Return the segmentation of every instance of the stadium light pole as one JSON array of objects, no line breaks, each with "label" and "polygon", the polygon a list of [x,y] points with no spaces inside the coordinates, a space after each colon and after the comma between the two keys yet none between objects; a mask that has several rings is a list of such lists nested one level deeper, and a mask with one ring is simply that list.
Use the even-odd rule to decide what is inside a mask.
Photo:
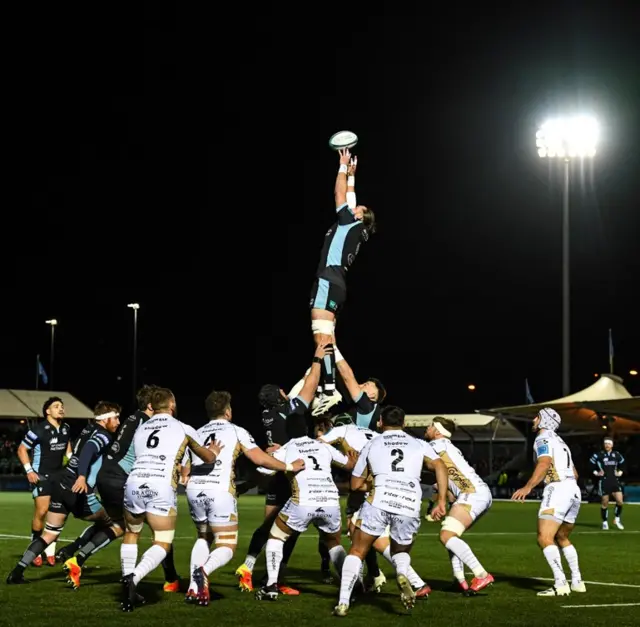
[{"label": "stadium light pole", "polygon": [[562,352],[562,374],[563,397],[570,394],[570,257],[569,252],[570,230],[569,196],[570,182],[570,166],[572,159],[594,158],[599,135],[599,128],[595,119],[585,116],[576,116],[549,120],[542,124],[535,136],[540,158],[559,159],[563,160],[563,208],[562,231]]},{"label": "stadium light pole", "polygon": [[54,358],[55,336],[55,328],[58,324],[57,318],[44,321],[51,327],[50,342],[50,359],[49,370],[50,368],[49,377],[49,389],[52,390],[53,389],[54,367]]},{"label": "stadium light pole", "polygon": [[132,399],[135,401],[137,389],[137,329],[138,311],[140,307],[139,303],[130,303],[126,306],[133,309],[134,318],[133,331],[133,347],[132,370]]}]

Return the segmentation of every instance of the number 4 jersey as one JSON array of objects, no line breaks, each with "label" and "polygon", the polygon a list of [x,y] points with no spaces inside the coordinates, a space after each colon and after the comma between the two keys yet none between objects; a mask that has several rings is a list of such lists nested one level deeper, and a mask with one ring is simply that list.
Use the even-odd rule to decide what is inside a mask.
[{"label": "number 4 jersey", "polygon": [[177,489],[178,482],[179,466],[184,456],[187,447],[198,445],[197,433],[194,428],[179,421],[168,414],[157,414],[139,426],[135,433],[133,441],[135,456],[135,462],[127,483],[131,483],[136,480],[143,480],[155,483],[170,484]]},{"label": "number 4 jersey", "polygon": [[554,432],[547,430],[542,430],[535,438],[534,445],[535,461],[542,457],[551,457],[551,464],[544,479],[545,484],[567,480],[571,480],[575,481],[574,466],[570,450],[568,446],[561,437]]},{"label": "number 4 jersey", "polygon": [[439,456],[430,444],[423,440],[417,439],[401,430],[392,429],[385,431],[370,441],[362,451],[352,474],[357,477],[367,477],[370,473],[374,478],[374,488],[367,497],[367,501],[372,505],[388,513],[419,518],[422,494],[420,479],[423,466],[427,460],[438,460]]}]

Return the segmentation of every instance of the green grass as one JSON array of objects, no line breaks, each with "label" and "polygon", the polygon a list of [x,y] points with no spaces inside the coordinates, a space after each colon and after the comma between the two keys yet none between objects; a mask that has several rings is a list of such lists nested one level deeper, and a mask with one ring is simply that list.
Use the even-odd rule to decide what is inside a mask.
[{"label": "green grass", "polygon": [[[494,575],[497,583],[473,599],[447,591],[451,576],[447,554],[437,540],[438,525],[424,522],[412,554],[413,565],[434,590],[429,600],[418,603],[411,617],[406,616],[400,604],[391,568],[384,559],[378,560],[389,581],[381,594],[365,597],[354,605],[344,623],[355,627],[401,621],[406,625],[428,622],[429,627],[464,625],[471,627],[519,625],[549,627],[601,625],[609,621],[619,627],[639,624],[640,606],[566,609],[566,605],[639,603],[640,506],[627,506],[624,513],[625,531],[600,532],[599,505],[583,505],[573,540],[578,550],[583,576],[586,581],[636,585],[632,587],[587,585],[587,594],[558,598],[537,598],[535,592],[552,584],[534,578],[549,578],[551,572],[536,544],[535,532],[537,503],[497,503],[465,538],[488,570]],[[303,591],[300,597],[280,597],[276,603],[261,602],[237,590],[233,571],[242,562],[253,530],[261,521],[264,498],[244,496],[239,499],[240,545],[232,563],[211,577],[212,589],[221,596],[207,608],[185,606],[182,595],[162,593],[162,568],[150,574],[142,583],[139,591],[147,597],[147,604],[128,615],[119,611],[119,542],[88,561],[79,591],[69,589],[60,567],[29,568],[25,576],[33,583],[23,586],[5,586],[4,579],[28,544],[32,502],[29,494],[0,493],[0,625],[30,625],[35,624],[108,627],[125,623],[142,627],[161,624],[204,624],[248,626],[292,625],[303,626],[338,621],[330,615],[337,599],[337,587],[320,584],[315,530],[301,536],[290,564],[289,581]],[[195,534],[186,503],[181,497],[175,552],[178,571],[183,577],[188,575],[189,557]],[[71,518],[61,537],[71,540],[86,524]],[[257,563],[254,581],[265,571],[263,554]],[[150,544],[149,531],[145,531],[142,549]]]}]

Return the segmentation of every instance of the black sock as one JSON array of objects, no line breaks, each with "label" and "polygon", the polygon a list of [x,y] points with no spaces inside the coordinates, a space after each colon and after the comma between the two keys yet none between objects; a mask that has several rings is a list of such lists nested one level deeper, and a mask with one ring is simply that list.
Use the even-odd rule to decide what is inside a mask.
[{"label": "black sock", "polygon": [[89,543],[100,528],[100,526],[95,524],[85,528],[79,537],[78,537],[72,542],[61,549],[66,555],[73,556],[82,547]]},{"label": "black sock", "polygon": [[619,505],[617,504],[616,503],[614,513],[615,511],[615,518],[620,518],[622,513],[623,505]]},{"label": "black sock", "polygon": [[273,523],[273,518],[266,518],[262,525],[255,530],[251,539],[247,554],[253,557],[258,557],[264,548],[269,537],[269,532]]},{"label": "black sock", "polygon": [[116,539],[116,532],[110,527],[102,527],[97,530],[89,541],[83,546],[81,548],[76,558],[78,564],[81,568],[83,565],[90,556],[96,553]]},{"label": "black sock", "polygon": [[365,558],[365,563],[367,567],[367,575],[370,577],[378,577],[380,574],[380,572],[377,561],[377,553],[375,549],[371,547]]},{"label": "black sock", "polygon": [[174,560],[174,556],[173,545],[171,545],[168,551],[166,556],[162,562],[162,566],[164,573],[165,581],[169,582],[173,582],[178,581],[179,577],[175,568]]},{"label": "black sock", "polygon": [[607,521],[608,517],[608,507],[606,508],[601,508],[601,516],[603,521]]},{"label": "black sock", "polygon": [[42,530],[36,530],[32,528],[31,533],[31,541],[33,541],[38,538],[41,537],[42,533]]},{"label": "black sock", "polygon": [[22,571],[35,560],[35,558],[42,554],[48,545],[49,543],[45,542],[42,537],[38,537],[32,541],[18,564],[18,568]]},{"label": "black sock", "polygon": [[331,352],[327,355],[325,355],[322,361],[322,374],[323,388],[325,395],[333,395],[335,391],[335,372],[336,368],[335,359],[335,355],[332,344],[328,344],[327,348]]},{"label": "black sock", "polygon": [[330,561],[329,550],[324,542],[319,538],[318,547],[318,551],[320,555],[321,559],[321,571],[330,571]]}]

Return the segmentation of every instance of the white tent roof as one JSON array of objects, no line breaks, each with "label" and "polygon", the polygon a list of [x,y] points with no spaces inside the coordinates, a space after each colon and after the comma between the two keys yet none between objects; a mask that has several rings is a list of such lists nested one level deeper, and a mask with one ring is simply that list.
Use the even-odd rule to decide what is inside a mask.
[{"label": "white tent roof", "polygon": [[435,414],[431,415],[406,415],[405,420],[405,426],[409,428],[425,428],[431,424],[434,418],[438,416],[452,420],[458,427],[452,437],[454,441],[468,440],[472,439],[479,442],[491,440],[495,442],[501,441],[503,442],[524,441],[525,439],[521,432],[506,420],[489,415],[477,414]]},{"label": "white tent roof", "polygon": [[426,427],[430,425],[435,417],[438,416],[454,420],[457,426],[464,427],[484,426],[495,420],[495,416],[491,415],[477,414],[434,414],[432,415],[407,415],[405,418],[405,426],[410,427]]},{"label": "white tent roof", "polygon": [[11,419],[33,419],[42,417],[42,407],[46,400],[53,396],[60,397],[64,403],[65,413],[65,420],[74,419],[89,419],[94,417],[93,411],[68,392],[41,390],[14,390],[6,389],[0,391],[0,418]]},{"label": "white tent roof", "polygon": [[609,425],[611,431],[619,433],[640,433],[640,397],[633,397],[624,386],[621,378],[612,374],[603,374],[595,383],[580,391],[565,397],[541,403],[479,410],[479,414],[501,416],[514,420],[532,420],[542,407],[552,407],[562,416],[563,430],[601,432],[605,424],[599,419],[599,415],[614,419]]}]

